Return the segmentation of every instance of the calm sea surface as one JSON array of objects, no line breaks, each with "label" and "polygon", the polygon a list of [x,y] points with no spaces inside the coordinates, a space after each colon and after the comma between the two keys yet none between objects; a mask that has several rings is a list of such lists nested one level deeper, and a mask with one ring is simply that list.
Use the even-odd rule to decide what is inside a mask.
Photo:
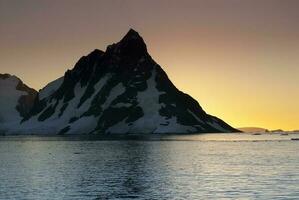
[{"label": "calm sea surface", "polygon": [[282,136],[278,134],[266,135],[232,134],[204,134],[206,135],[172,136],[131,137],[118,139],[96,138],[61,137],[13,136],[0,136],[0,199],[130,199],[283,199],[299,199],[299,141],[289,139],[294,138],[299,138],[298,134]]}]

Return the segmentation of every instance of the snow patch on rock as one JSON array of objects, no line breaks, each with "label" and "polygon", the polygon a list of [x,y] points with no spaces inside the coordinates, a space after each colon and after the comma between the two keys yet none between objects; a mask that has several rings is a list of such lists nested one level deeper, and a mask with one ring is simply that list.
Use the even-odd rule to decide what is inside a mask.
[{"label": "snow patch on rock", "polygon": [[64,78],[65,77],[61,77],[57,79],[48,84],[42,89],[39,92],[39,98],[40,100],[50,96],[60,87],[63,82]]},{"label": "snow patch on rock", "polygon": [[[82,117],[83,114],[88,110],[91,105],[92,100],[94,99],[96,95],[103,87],[111,76],[107,75],[98,81],[94,86],[95,91],[90,98],[89,98],[78,108],[79,103],[81,98],[84,94],[87,88],[87,86],[82,87],[80,83],[76,83],[74,90],[74,98],[65,104],[61,98],[58,103],[55,112],[51,117],[44,121],[38,121],[38,116],[35,116],[21,124],[20,129],[16,130],[12,130],[13,132],[30,133],[33,131],[38,134],[56,134],[64,128],[69,126],[70,128],[67,134],[84,134],[88,133],[92,131],[96,128],[97,123],[97,119],[93,116],[86,116]],[[62,116],[59,116],[61,108],[66,104],[67,104]],[[54,106],[58,100],[50,102],[45,109],[41,113],[49,106]],[[55,87],[59,88],[58,83],[51,85],[52,90]],[[52,95],[49,89],[45,91],[48,95]],[[78,118],[74,122],[70,123],[70,120],[74,118],[74,119]],[[44,98],[48,98],[48,96],[44,96]]]},{"label": "snow patch on rock", "polygon": [[134,132],[153,133],[157,128],[157,122],[163,122],[166,120],[159,113],[160,107],[161,109],[161,105],[159,102],[159,96],[165,92],[160,92],[156,87],[156,80],[155,82],[156,75],[156,71],[155,67],[153,68],[151,77],[147,80],[147,89],[144,91],[138,93],[137,96],[138,105],[142,108],[144,115],[144,116],[133,123],[132,128]]},{"label": "snow patch on rock", "polygon": [[27,95],[27,93],[26,92],[17,90],[16,88],[20,81],[17,77],[13,76],[10,77],[6,79],[0,79],[0,127],[2,123],[20,121],[21,119],[20,113],[16,110],[16,107],[18,103],[19,98],[23,95]]},{"label": "snow patch on rock", "polygon": [[87,134],[93,132],[97,125],[97,118],[93,116],[85,116],[75,121],[74,123],[70,124],[70,130],[66,133],[71,134]]},{"label": "snow patch on rock", "polygon": [[117,84],[115,87],[114,86],[111,90],[109,95],[103,105],[101,106],[103,110],[104,110],[110,106],[113,100],[114,100],[120,95],[125,92],[125,88],[122,83]]}]

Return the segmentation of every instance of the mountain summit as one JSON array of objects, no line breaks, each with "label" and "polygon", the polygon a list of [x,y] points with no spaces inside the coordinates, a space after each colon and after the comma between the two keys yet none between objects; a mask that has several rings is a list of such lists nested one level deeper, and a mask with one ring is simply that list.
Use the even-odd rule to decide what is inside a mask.
[{"label": "mountain summit", "polygon": [[190,133],[213,132],[231,132],[238,131],[216,117],[207,114],[193,98],[177,89],[160,66],[148,54],[145,42],[137,32],[131,29],[119,42],[108,46],[105,52],[97,49],[86,56],[81,57],[72,70],[68,70],[62,77],[50,83],[38,93],[33,106],[28,114],[24,115],[18,126],[13,126],[5,131],[8,133],[60,134],[123,134],[138,133],[142,134],[149,133]]},{"label": "mountain summit", "polygon": [[116,47],[120,54],[121,54],[130,58],[139,58],[144,55],[147,54],[147,48],[145,43],[143,39],[137,32],[132,29],[130,29],[130,30],[116,46]]}]

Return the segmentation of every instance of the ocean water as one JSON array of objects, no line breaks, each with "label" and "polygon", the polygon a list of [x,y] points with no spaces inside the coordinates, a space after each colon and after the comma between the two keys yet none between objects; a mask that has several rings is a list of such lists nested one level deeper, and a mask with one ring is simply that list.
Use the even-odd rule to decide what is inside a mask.
[{"label": "ocean water", "polygon": [[203,134],[205,135],[175,136],[151,136],[143,137],[133,136],[126,138],[94,138],[68,137],[6,136],[0,137],[0,199],[111,199],[268,199],[299,199],[299,141],[289,139],[294,138],[299,138],[296,134],[283,136],[278,134],[266,135],[232,134]]}]

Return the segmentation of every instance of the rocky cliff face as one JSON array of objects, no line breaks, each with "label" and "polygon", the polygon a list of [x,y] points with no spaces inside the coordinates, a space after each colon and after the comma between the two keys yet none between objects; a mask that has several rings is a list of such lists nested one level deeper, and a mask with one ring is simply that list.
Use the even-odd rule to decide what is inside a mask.
[{"label": "rocky cliff face", "polygon": [[176,88],[163,70],[149,55],[144,41],[136,31],[130,30],[120,42],[108,46],[105,52],[100,50],[95,50],[88,55],[81,57],[72,70],[68,70],[64,76],[50,83],[40,91],[30,112],[22,107],[26,112],[20,114],[23,118],[19,129],[11,129],[10,132],[29,132],[41,134],[104,134],[153,133],[188,133],[211,132],[231,132],[236,130],[221,120],[206,113],[194,99]]}]

